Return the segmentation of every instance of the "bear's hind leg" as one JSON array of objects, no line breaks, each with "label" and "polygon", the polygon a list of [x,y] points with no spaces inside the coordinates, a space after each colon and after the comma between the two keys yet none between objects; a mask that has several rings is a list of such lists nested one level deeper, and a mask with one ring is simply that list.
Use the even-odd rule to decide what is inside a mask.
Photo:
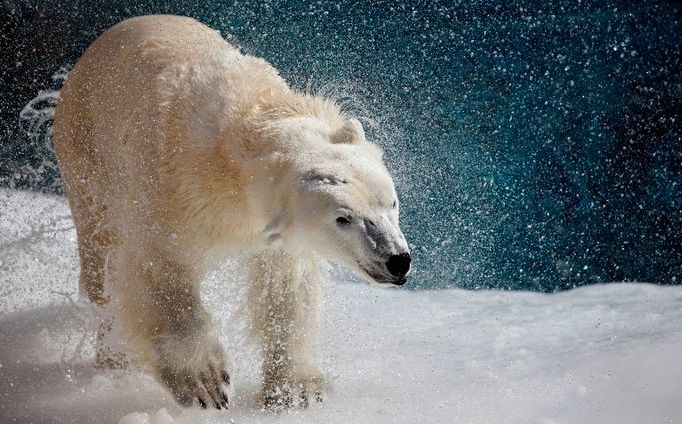
[{"label": "bear's hind leg", "polygon": [[[80,269],[79,282],[79,292],[91,301],[101,319],[96,335],[96,350],[95,366],[99,368],[125,368],[128,364],[128,359],[112,335],[113,317],[109,308],[111,299],[106,289],[107,262],[118,243],[117,231],[111,223],[108,205],[100,197],[110,191],[104,168],[100,160],[88,150],[81,157],[75,158],[75,152],[65,147],[58,150],[64,185],[68,193],[68,198],[76,230]],[[87,141],[83,141],[74,145],[88,145]],[[78,140],[88,140],[85,138],[74,137]]]},{"label": "bear's hind leg", "polygon": [[252,322],[252,329],[261,345],[263,354],[263,384],[262,391],[263,401],[266,407],[274,410],[292,407],[307,407],[310,400],[321,401],[325,386],[324,379],[315,361],[315,353],[319,329],[320,283],[320,274],[318,266],[313,260],[300,261],[281,251],[270,251],[254,257],[250,263],[251,283],[248,301]]},{"label": "bear's hind leg", "polygon": [[70,202],[79,204],[72,207],[77,228],[77,235],[80,264],[79,291],[87,296],[92,303],[97,306],[97,311],[100,316],[100,323],[96,334],[95,359],[96,368],[120,369],[126,368],[129,362],[126,354],[120,346],[120,342],[112,333],[115,318],[110,307],[110,296],[105,290],[107,261],[116,247],[116,233],[108,223],[105,205],[94,206],[88,197],[80,197]]},{"label": "bear's hind leg", "polygon": [[90,215],[77,225],[78,248],[80,261],[80,270],[79,285],[81,293],[87,294],[90,301],[97,305],[105,305],[110,301],[105,294],[106,259],[112,246],[115,242],[115,232],[109,227],[105,218],[106,212],[106,206],[91,207]]}]

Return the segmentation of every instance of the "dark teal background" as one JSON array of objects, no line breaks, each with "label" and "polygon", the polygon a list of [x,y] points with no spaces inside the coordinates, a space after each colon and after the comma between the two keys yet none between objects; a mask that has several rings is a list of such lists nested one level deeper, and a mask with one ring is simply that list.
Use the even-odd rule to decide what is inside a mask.
[{"label": "dark teal background", "polygon": [[173,13],[193,16],[219,30],[247,53],[267,58],[293,86],[332,95],[363,121],[370,136],[384,147],[402,199],[402,222],[416,258],[412,288],[468,287],[554,291],[591,283],[627,280],[679,285],[682,274],[682,223],[680,186],[682,182],[682,5],[668,1],[557,1],[341,2],[121,1],[114,5],[91,1],[4,1],[0,18],[1,88],[0,185],[59,193],[58,174],[41,165],[54,159],[43,142],[28,139],[18,122],[19,110],[40,91],[53,86],[50,77],[60,66],[71,65],[103,30],[125,17],[150,13]]}]

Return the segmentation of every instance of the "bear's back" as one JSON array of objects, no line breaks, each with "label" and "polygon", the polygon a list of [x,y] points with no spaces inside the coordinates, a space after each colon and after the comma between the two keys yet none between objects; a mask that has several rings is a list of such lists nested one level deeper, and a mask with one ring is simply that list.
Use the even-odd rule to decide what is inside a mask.
[{"label": "bear's back", "polygon": [[[259,82],[271,80],[283,86],[275,71],[261,59],[245,58],[216,32],[191,18],[161,15],[130,18],[108,29],[88,48],[71,72],[61,92],[54,123],[54,145],[64,184],[70,197],[74,216],[88,217],[95,206],[104,210],[120,236],[127,234],[132,237],[141,228],[164,227],[167,234],[182,226],[197,234],[211,233],[214,238],[226,238],[212,230],[212,218],[194,217],[189,223],[187,216],[201,212],[208,213],[207,204],[215,205],[220,214],[244,229],[249,229],[249,210],[242,211],[243,199],[242,163],[214,149],[222,130],[223,105],[234,99],[232,87],[249,88],[239,76],[244,75]],[[241,236],[246,232],[221,223],[234,238],[252,238],[251,233]],[[240,72],[233,81],[223,77],[231,72]],[[205,222],[208,229],[200,231],[192,227]],[[267,76],[259,80],[260,72]],[[265,84],[261,89],[271,91]],[[223,191],[211,190],[219,186]]]},{"label": "bear's back", "polygon": [[192,18],[182,16],[166,15],[148,15],[131,18],[123,21],[112,27],[103,34],[98,41],[104,43],[111,41],[117,45],[133,45],[143,47],[147,57],[153,56],[153,50],[148,47],[155,43],[171,52],[177,60],[186,55],[187,57],[210,56],[217,52],[227,50],[237,50],[224,40],[218,31],[214,30]]}]

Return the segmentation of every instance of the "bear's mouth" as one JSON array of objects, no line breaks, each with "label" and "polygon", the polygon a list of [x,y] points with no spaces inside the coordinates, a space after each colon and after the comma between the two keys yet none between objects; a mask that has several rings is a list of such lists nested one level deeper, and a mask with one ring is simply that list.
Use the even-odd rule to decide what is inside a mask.
[{"label": "bear's mouth", "polygon": [[387,278],[385,274],[382,274],[368,269],[363,265],[359,264],[360,269],[369,277],[375,282],[381,284],[390,284],[400,286],[404,285],[407,281],[407,276],[396,280],[397,279],[391,278]]}]

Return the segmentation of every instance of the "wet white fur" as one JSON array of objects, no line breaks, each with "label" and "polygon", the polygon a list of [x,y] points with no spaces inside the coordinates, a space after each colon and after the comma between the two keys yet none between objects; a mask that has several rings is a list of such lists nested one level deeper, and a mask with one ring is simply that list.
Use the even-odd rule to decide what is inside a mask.
[{"label": "wet white fur", "polygon": [[[192,397],[206,393],[181,379],[184,374],[200,376],[215,368],[230,370],[211,319],[202,306],[199,286],[206,274],[229,255],[248,254],[252,285],[249,298],[253,332],[263,349],[264,390],[265,400],[288,404],[322,390],[324,383],[314,358],[318,329],[321,265],[325,259],[344,263],[369,279],[366,269],[383,279],[386,256],[408,251],[398,224],[398,206],[393,182],[383,163],[380,149],[366,140],[360,123],[343,115],[332,101],[291,90],[266,61],[240,53],[210,29],[191,19],[171,16],[151,16],[126,20],[104,33],[83,55],[66,82],[55,118],[55,147],[77,229],[81,268],[81,288],[96,304],[109,304],[125,330],[131,349],[153,365],[159,377],[182,403],[189,404]],[[337,217],[346,215],[352,223],[340,226]]]}]

